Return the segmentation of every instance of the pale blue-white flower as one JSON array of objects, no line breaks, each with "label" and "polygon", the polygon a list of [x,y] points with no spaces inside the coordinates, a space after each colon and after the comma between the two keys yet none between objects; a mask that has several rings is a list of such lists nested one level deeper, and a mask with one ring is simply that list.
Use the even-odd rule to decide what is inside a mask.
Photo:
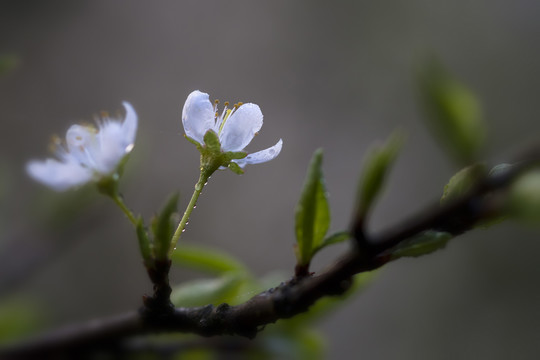
[{"label": "pale blue-white flower", "polygon": [[[220,114],[217,109],[217,103],[210,102],[208,94],[197,90],[189,94],[182,111],[182,121],[186,136],[204,146],[204,136],[210,129],[218,135],[222,152],[236,152],[243,151],[262,127],[263,121],[263,115],[258,105],[251,103],[237,104],[231,109],[227,108],[228,102]],[[279,155],[282,147],[281,138],[274,146],[258,152],[248,154],[245,158],[231,160],[241,167],[250,164],[256,164],[270,161]]]},{"label": "pale blue-white flower", "polygon": [[98,122],[97,128],[91,125],[73,125],[67,130],[65,142],[57,138],[53,144],[58,159],[49,158],[44,161],[30,161],[26,167],[29,175],[36,180],[57,191],[63,191],[70,188],[77,187],[92,181],[98,181],[116,174],[123,159],[133,149],[135,140],[138,120],[136,112],[128,102],[122,102],[126,112],[124,120],[105,118]]}]

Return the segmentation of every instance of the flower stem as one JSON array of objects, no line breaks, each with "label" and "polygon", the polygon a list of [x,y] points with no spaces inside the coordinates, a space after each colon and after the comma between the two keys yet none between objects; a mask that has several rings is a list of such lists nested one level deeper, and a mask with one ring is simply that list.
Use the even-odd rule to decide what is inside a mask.
[{"label": "flower stem", "polygon": [[171,242],[169,246],[169,257],[171,256],[181,235],[185,229],[186,225],[200,195],[202,191],[208,180],[209,176],[206,171],[201,171],[199,179],[195,186],[195,189],[189,202],[182,218],[174,234],[171,239]]},{"label": "flower stem", "polygon": [[112,196],[111,196],[113,200],[124,213],[132,224],[137,227],[137,221],[130,209],[126,206],[121,197],[118,193],[116,193]]}]

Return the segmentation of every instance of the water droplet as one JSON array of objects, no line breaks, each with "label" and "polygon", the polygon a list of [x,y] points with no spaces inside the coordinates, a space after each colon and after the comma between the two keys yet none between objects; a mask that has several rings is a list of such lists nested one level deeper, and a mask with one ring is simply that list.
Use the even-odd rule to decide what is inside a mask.
[{"label": "water droplet", "polygon": [[202,190],[202,185],[200,184],[196,184],[195,187],[196,190],[198,191]]},{"label": "water droplet", "polygon": [[176,250],[176,248],[175,246],[173,250]]},{"label": "water droplet", "polygon": [[209,182],[205,182],[204,185],[206,186],[208,183]]},{"label": "water droplet", "polygon": [[190,223],[188,222],[190,221],[186,222],[185,226],[186,226]]},{"label": "water droplet", "polygon": [[182,229],[182,233],[185,232],[186,229],[184,229],[186,228]]},{"label": "water droplet", "polygon": [[195,205],[194,204],[193,209],[196,209],[197,207],[197,205]]}]

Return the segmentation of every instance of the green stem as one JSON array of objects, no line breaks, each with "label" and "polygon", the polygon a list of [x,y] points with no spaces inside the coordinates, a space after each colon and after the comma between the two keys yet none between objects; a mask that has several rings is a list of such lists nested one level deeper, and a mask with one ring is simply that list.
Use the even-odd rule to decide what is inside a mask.
[{"label": "green stem", "polygon": [[185,229],[186,225],[200,195],[209,178],[208,172],[202,170],[198,182],[196,183],[194,192],[181,220],[174,234],[171,239],[171,242],[169,248],[169,259],[172,255],[172,253],[176,247],[176,245],[182,234]]},{"label": "green stem", "polygon": [[126,206],[121,197],[116,193],[115,194],[111,196],[113,200],[124,213],[132,224],[137,227],[137,221],[130,209]]}]

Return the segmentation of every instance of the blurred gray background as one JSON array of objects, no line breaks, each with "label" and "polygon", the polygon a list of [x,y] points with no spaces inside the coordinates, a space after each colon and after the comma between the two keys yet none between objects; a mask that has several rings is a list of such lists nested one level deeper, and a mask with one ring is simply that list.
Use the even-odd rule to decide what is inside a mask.
[{"label": "blurred gray background", "polygon": [[[325,148],[324,166],[333,214],[332,230],[347,228],[363,154],[373,141],[385,139],[397,126],[408,132],[407,142],[370,224],[373,232],[397,223],[438,199],[448,178],[457,170],[425,128],[413,73],[427,56],[435,54],[479,95],[490,128],[484,155],[491,163],[506,161],[517,150],[538,139],[540,72],[540,3],[531,0],[381,1],[4,1],[0,3],[0,53],[17,55],[18,67],[0,79],[0,160],[2,179],[0,228],[3,259],[11,259],[10,269],[1,274],[4,285],[24,259],[36,260],[34,271],[12,281],[1,297],[34,298],[46,309],[48,325],[55,326],[138,308],[142,294],[150,290],[131,227],[112,203],[100,198],[62,224],[50,225],[48,221],[74,193],[57,195],[27,178],[23,165],[30,159],[48,157],[47,146],[51,134],[63,135],[71,123],[90,120],[102,110],[121,111],[121,100],[131,101],[141,118],[137,141],[121,186],[129,206],[149,218],[173,190],[181,191],[183,209],[197,179],[198,152],[182,135],[180,115],[185,97],[197,88],[223,101],[259,103],[265,117],[265,126],[247,150],[263,149],[284,138],[282,155],[270,163],[248,167],[243,177],[224,171],[213,176],[195,210],[183,241],[216,246],[241,258],[260,276],[276,270],[293,272],[294,210],[310,157],[317,147]],[[536,359],[540,350],[540,276],[538,231],[509,223],[455,239],[445,250],[420,259],[402,260],[387,266],[368,290],[350,300],[319,324],[328,339],[328,359]],[[318,257],[313,267],[319,271],[344,249],[340,247]],[[174,272],[173,283],[188,277],[184,272]]]}]

